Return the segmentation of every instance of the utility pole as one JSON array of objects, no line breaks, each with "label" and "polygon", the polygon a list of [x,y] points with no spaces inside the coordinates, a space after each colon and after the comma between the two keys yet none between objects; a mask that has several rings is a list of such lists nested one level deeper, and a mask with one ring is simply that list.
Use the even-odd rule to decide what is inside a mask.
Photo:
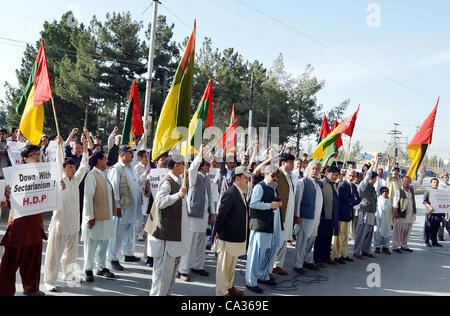
[{"label": "utility pole", "polygon": [[251,83],[250,100],[249,117],[248,136],[248,148],[250,148],[252,143],[251,139],[252,137],[252,123],[253,111],[254,93],[254,75],[252,71],[251,79]]},{"label": "utility pole", "polygon": [[400,138],[399,135],[403,135],[401,134],[403,133],[398,130],[398,126],[401,124],[395,123],[394,124],[394,129],[389,132],[388,135],[390,135],[392,138],[392,144],[394,148],[395,156],[396,159],[398,156],[398,144],[397,140]]},{"label": "utility pole", "polygon": [[[146,80],[147,85],[146,86],[145,102],[144,115],[144,126],[146,132],[147,130],[149,119],[149,115],[151,111],[153,114],[153,109],[150,109],[151,105],[150,103],[151,97],[152,82],[153,66],[153,57],[155,48],[155,44],[157,21],[157,12],[159,1],[157,0],[153,0],[153,13],[151,29],[150,46],[149,50],[148,63],[148,68]],[[147,139],[145,142],[145,148],[147,148]],[[147,132],[144,134],[147,135]]]}]

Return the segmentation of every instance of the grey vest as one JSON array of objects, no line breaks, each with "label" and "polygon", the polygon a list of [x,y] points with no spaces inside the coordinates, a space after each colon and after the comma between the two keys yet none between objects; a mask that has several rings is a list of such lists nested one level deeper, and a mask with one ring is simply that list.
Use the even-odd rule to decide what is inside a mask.
[{"label": "grey vest", "polygon": [[360,205],[360,211],[374,214],[376,213],[377,205],[377,196],[376,191],[373,185],[369,183],[365,191],[361,193],[361,197],[362,201]]},{"label": "grey vest", "polygon": [[[264,210],[254,209],[250,208],[250,214],[249,229],[255,231],[269,233],[274,233],[274,211],[271,209]],[[272,203],[274,199],[275,195],[275,191],[272,187],[268,185],[263,181],[257,185],[262,187],[264,192],[260,202],[268,203]]]},{"label": "grey vest", "polygon": [[316,188],[313,182],[307,177],[305,177],[304,180],[302,179],[304,183],[304,190],[302,198],[300,205],[300,217],[306,219],[314,219],[315,211],[316,192]]},{"label": "grey vest", "polygon": [[204,218],[205,213],[205,206],[208,202],[208,213],[211,213],[209,201],[205,199],[206,192],[209,200],[211,197],[211,193],[210,182],[209,177],[200,175],[200,172],[197,176],[197,180],[196,185],[190,188],[190,195],[188,213],[188,217],[199,218]]}]

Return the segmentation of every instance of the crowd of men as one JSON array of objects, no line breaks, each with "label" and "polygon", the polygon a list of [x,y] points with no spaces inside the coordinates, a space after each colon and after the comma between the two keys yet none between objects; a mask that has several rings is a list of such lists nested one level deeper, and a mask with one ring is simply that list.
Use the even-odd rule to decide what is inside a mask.
[{"label": "crowd of men", "polygon": [[[153,268],[150,296],[166,296],[171,294],[177,277],[188,283],[194,274],[204,278],[210,274],[205,268],[206,249],[217,252],[216,296],[244,296],[234,285],[235,270],[239,258],[246,259],[245,283],[250,293],[265,293],[262,285],[273,286],[277,284],[276,275],[288,276],[286,260],[288,246],[295,247],[293,274],[305,275],[306,269],[318,271],[328,265],[344,265],[367,257],[374,258],[374,253],[391,255],[391,238],[393,251],[398,254],[412,251],[407,245],[417,212],[415,193],[425,176],[423,168],[418,180],[412,183],[408,176],[401,178],[397,162],[388,160],[386,170],[380,168],[381,155],[358,171],[351,166],[343,170],[328,162],[337,156],[332,154],[325,162],[309,161],[307,153],[299,160],[286,147],[280,154],[271,149],[260,151],[259,144],[255,144],[240,157],[233,153],[217,155],[203,145],[190,160],[173,152],[164,154],[152,164],[145,146],[146,135],[134,138],[132,146],[122,146],[118,128],[114,128],[105,147],[100,136],[93,137],[86,128],[78,141],[78,129],[73,129],[66,141],[59,137],[54,140],[65,147],[65,157],[57,159],[62,165],[63,209],[53,212],[47,236],[42,214],[13,219],[11,210],[7,231],[1,242],[4,250],[0,265],[0,296],[15,295],[16,271],[20,270],[25,295],[34,296],[45,295],[39,288],[43,240],[47,240],[44,273],[45,291],[60,291],[56,284],[61,267],[63,280],[73,281],[80,236],[84,246],[84,278],[90,284],[98,277],[115,279],[114,271],[125,271],[121,262],[140,262],[141,258],[135,257],[136,241],[145,241],[144,261]],[[449,218],[433,212],[430,190],[450,188],[448,173],[432,180],[432,188],[425,193],[424,203],[427,213],[423,239],[428,247],[440,247],[438,239],[443,240],[445,227],[450,234]],[[47,162],[49,137],[43,134],[40,146],[26,145],[22,153],[23,164]],[[10,166],[6,142],[8,131],[0,129],[0,168]],[[152,195],[151,168],[168,169],[167,174],[157,183],[158,189]],[[10,187],[6,188],[2,209],[10,209]],[[24,141],[17,129],[11,129],[9,141]],[[353,256],[348,253],[349,237],[354,234]]]}]

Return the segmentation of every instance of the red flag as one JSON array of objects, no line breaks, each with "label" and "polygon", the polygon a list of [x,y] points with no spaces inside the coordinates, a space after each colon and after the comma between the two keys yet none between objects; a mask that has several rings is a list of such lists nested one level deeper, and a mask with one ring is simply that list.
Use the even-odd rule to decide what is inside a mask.
[{"label": "red flag", "polygon": [[48,101],[52,98],[52,93],[48,69],[46,56],[45,51],[44,41],[42,39],[40,50],[38,56],[36,57],[36,61],[38,68],[35,77],[34,84],[35,88],[34,95],[34,106],[39,106]]},{"label": "red flag", "polygon": [[[341,148],[343,144],[341,136],[335,141],[335,144],[337,148],[337,149]],[[337,119],[336,119],[332,127],[330,132],[332,131],[339,126]]]},{"label": "red flag", "polygon": [[360,107],[359,105],[358,108],[356,112],[350,117],[348,118],[341,124],[339,126],[335,133],[336,134],[340,134],[342,133],[352,137],[355,125],[359,111]]},{"label": "red flag", "polygon": [[436,116],[440,98],[439,98],[437,102],[436,106],[432,112],[425,121],[417,133],[408,146],[420,144],[430,144],[432,143],[432,139],[435,121]]},{"label": "red flag", "polygon": [[227,130],[223,135],[221,139],[218,143],[221,148],[225,150],[225,146],[227,148],[226,152],[228,153],[229,149],[230,149],[234,148],[234,144],[237,134],[236,136],[237,130],[237,119]]},{"label": "red flag", "polygon": [[329,126],[326,115],[324,115],[324,116],[321,127],[319,136],[319,140],[318,143],[319,143],[328,135],[330,131]]}]

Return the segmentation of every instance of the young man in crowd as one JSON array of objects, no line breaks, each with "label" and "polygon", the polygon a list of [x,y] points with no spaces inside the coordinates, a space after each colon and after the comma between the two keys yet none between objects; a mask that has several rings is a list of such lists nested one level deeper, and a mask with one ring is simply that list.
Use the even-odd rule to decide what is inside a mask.
[{"label": "young man in crowd", "polygon": [[429,189],[425,192],[423,200],[423,204],[425,205],[426,216],[425,229],[425,243],[427,247],[443,247],[438,241],[438,234],[441,222],[445,219],[445,214],[436,214],[434,209],[432,205],[431,190],[439,190],[439,181],[436,177],[431,180],[431,189]]},{"label": "young man in crowd", "polygon": [[392,216],[393,214],[391,201],[389,198],[389,189],[386,187],[382,187],[380,190],[380,195],[377,201],[376,226],[376,231],[374,237],[374,245],[376,249],[374,253],[378,254],[385,253],[383,254],[392,255],[389,249],[391,238],[391,234]]},{"label": "young man in crowd", "polygon": [[[39,214],[23,217],[13,220],[13,214],[14,210],[11,209],[7,229],[0,245],[4,246],[4,250],[0,266],[0,296],[14,296],[15,292],[16,272],[19,268],[25,296],[44,296],[45,294],[39,290],[43,240],[47,240],[47,236],[44,231],[44,226],[43,215]],[[21,153],[24,164],[32,164],[41,162],[40,150],[39,146],[31,145],[27,145]]]},{"label": "young man in crowd", "polygon": [[145,241],[144,234],[144,229],[146,221],[143,214],[146,214],[147,209],[148,205],[147,206],[148,201],[144,202],[145,198],[144,192],[146,183],[147,182],[147,178],[151,171],[151,168],[149,162],[149,158],[147,150],[140,150],[137,154],[139,163],[134,166],[134,172],[138,180],[138,183],[141,188],[142,198],[143,203],[142,204],[142,213],[139,220],[137,221],[135,231],[138,241]]},{"label": "young man in crowd", "polygon": [[102,152],[97,152],[92,156],[93,170],[86,176],[85,185],[85,190],[82,229],[82,237],[81,239],[84,243],[84,270],[87,282],[94,282],[93,270],[94,266],[94,259],[98,270],[96,275],[105,277],[109,279],[114,279],[115,275],[108,270],[106,266],[106,256],[108,247],[109,239],[114,237],[114,226],[113,217],[121,217],[121,210],[116,207],[113,187],[107,178],[106,172],[107,168],[107,156]]},{"label": "young man in crowd", "polygon": [[[79,217],[80,219],[79,194],[79,186],[88,170],[88,145],[86,140],[83,145],[83,155],[80,167],[76,170],[74,161],[70,158],[66,158],[63,164],[63,176],[62,180],[64,184],[63,199],[63,209],[54,212],[49,227],[49,238],[46,252],[44,274],[44,282],[47,291],[56,292],[56,282],[58,277],[59,265],[61,264],[64,275],[64,280],[68,280],[73,273],[74,265],[75,265],[78,252],[78,235],[80,228]],[[62,138],[59,136],[59,143],[62,144]]]},{"label": "young man in crowd", "polygon": [[210,181],[207,175],[209,171],[210,165],[207,161],[203,160],[203,152],[206,145],[202,145],[200,152],[195,158],[189,169],[188,214],[188,222],[190,234],[189,252],[181,258],[179,269],[180,278],[184,281],[190,281],[189,272],[202,276],[209,276],[209,272],[204,269],[204,264],[206,256],[205,249],[207,238],[207,228],[214,223],[214,218],[211,211],[214,207],[211,197],[211,190]]}]

